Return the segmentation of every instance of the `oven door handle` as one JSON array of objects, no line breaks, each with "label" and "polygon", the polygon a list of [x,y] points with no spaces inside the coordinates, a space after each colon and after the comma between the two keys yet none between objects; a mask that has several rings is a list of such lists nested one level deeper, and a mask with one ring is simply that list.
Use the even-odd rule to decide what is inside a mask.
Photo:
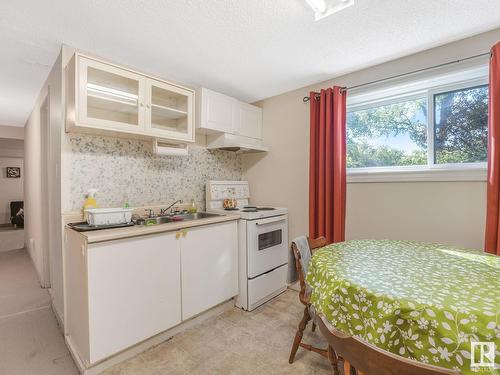
[{"label": "oven door handle", "polygon": [[256,226],[259,226],[277,222],[284,221],[286,220],[286,217],[281,216],[279,217],[273,217],[260,220],[259,220],[255,222]]}]

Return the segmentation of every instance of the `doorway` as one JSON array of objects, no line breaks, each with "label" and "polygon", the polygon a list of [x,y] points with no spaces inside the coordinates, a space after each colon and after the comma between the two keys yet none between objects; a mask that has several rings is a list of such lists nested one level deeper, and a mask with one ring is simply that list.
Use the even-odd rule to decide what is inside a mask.
[{"label": "doorway", "polygon": [[23,139],[0,138],[0,244],[0,253],[24,248],[24,168],[23,164],[24,158],[24,143]]}]

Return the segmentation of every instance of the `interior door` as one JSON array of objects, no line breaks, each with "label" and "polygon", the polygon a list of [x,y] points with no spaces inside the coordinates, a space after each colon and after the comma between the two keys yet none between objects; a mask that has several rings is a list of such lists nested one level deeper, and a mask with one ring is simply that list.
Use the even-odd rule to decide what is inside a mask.
[{"label": "interior door", "polygon": [[194,127],[193,112],[194,105],[193,100],[194,94],[192,91],[163,82],[151,79],[147,79],[146,86],[147,97],[146,104],[146,130],[150,133],[166,138],[184,141],[194,141]]},{"label": "interior door", "polygon": [[138,131],[144,129],[144,93],[145,77],[127,70],[84,57],[79,56],[79,83],[78,87],[79,95],[79,122],[93,127],[111,129],[119,131]]},{"label": "interior door", "polygon": [[224,223],[185,230],[181,242],[182,286],[182,316],[183,320],[187,319],[211,308],[233,297],[238,294],[238,258],[237,225],[236,220],[228,223]]},{"label": "interior door", "polygon": [[88,272],[90,359],[92,363],[109,356],[176,325],[181,322],[180,249],[180,244],[174,233],[167,233],[158,235],[106,242],[89,245],[87,262]]}]

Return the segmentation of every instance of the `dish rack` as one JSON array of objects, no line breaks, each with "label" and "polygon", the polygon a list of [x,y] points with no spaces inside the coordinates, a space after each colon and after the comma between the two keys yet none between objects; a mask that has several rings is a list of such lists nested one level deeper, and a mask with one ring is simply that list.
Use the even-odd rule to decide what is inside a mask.
[{"label": "dish rack", "polygon": [[128,223],[132,222],[132,216],[133,208],[92,208],[88,209],[85,209],[88,225],[108,225]]}]

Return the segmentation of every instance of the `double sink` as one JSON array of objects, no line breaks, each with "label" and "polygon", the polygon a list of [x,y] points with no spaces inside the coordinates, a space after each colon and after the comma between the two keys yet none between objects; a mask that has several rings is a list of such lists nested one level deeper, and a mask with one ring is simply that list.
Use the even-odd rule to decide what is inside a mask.
[{"label": "double sink", "polygon": [[146,219],[146,225],[157,224],[163,224],[176,222],[183,221],[187,221],[224,216],[224,215],[212,213],[202,212],[198,212],[196,213],[188,213],[176,214],[172,216],[158,216],[151,218]]}]

